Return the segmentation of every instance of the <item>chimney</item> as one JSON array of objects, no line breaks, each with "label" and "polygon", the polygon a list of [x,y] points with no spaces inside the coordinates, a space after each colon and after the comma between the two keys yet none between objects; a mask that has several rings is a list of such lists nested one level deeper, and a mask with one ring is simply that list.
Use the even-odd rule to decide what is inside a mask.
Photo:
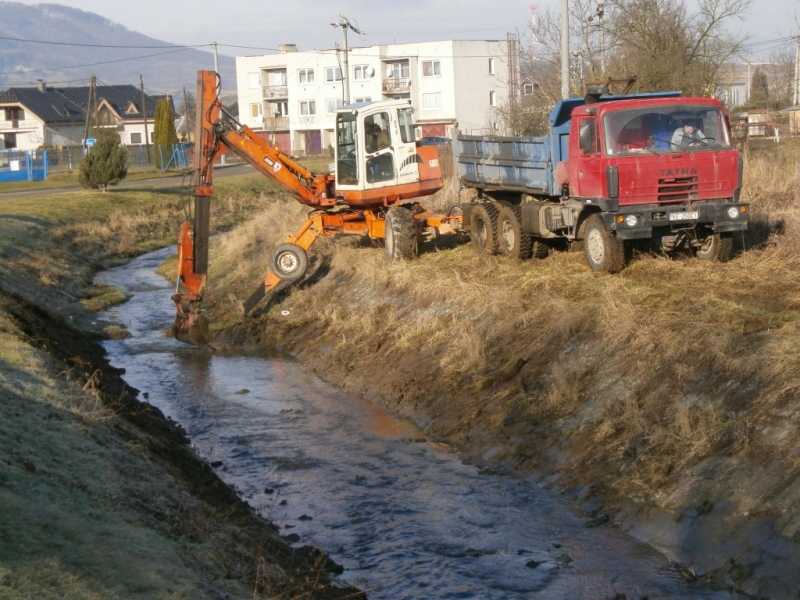
[{"label": "chimney", "polygon": [[42,79],[37,79],[37,86],[39,91],[43,93],[45,93],[47,90],[46,86],[46,82]]},{"label": "chimney", "polygon": [[279,52],[280,53],[284,54],[285,53],[297,52],[297,45],[295,44],[279,44],[278,48]]}]

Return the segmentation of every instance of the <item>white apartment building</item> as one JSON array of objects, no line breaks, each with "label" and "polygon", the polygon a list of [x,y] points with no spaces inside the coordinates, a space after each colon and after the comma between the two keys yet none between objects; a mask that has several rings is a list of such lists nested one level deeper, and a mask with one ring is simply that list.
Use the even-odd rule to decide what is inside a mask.
[{"label": "white apartment building", "polygon": [[508,102],[509,60],[508,41],[446,41],[350,48],[346,78],[344,52],[335,50],[297,51],[295,45],[281,45],[279,54],[236,57],[238,102],[241,121],[288,153],[316,155],[326,153],[334,142],[334,110],[346,103],[348,89],[350,103],[389,99],[408,99],[413,107],[417,136],[451,136],[456,129],[466,133],[490,133],[496,130],[497,109]]}]

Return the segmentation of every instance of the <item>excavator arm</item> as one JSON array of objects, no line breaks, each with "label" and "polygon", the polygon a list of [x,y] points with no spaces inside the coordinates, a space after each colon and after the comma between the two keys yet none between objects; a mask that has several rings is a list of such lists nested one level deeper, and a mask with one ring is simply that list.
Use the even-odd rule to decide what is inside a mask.
[{"label": "excavator arm", "polygon": [[[193,167],[197,177],[194,189],[194,219],[181,224],[178,246],[178,281],[172,299],[177,309],[173,327],[175,337],[187,343],[203,345],[209,342],[208,324],[200,309],[207,280],[211,198],[213,194],[213,163],[229,150],[240,156],[263,174],[280,184],[299,202],[314,207],[323,207],[337,204],[332,194],[334,177],[328,174],[314,174],[275,147],[271,146],[248,127],[241,124],[225,110],[219,98],[219,78],[217,72],[201,70],[198,74],[194,162]],[[249,310],[270,289],[278,285],[282,279],[270,271],[264,285],[241,307]],[[284,258],[285,265],[291,263],[292,257]]]}]

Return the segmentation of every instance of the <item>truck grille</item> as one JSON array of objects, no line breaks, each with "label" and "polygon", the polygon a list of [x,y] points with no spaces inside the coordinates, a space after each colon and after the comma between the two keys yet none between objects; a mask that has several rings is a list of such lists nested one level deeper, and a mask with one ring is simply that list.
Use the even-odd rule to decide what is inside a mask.
[{"label": "truck grille", "polygon": [[658,201],[663,202],[696,199],[698,187],[698,176],[690,176],[692,177],[669,178],[658,179]]}]

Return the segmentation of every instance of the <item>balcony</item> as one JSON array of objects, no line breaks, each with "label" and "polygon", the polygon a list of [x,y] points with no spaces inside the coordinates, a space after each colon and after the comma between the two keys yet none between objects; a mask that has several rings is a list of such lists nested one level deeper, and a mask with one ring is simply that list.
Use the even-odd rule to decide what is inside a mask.
[{"label": "balcony", "polygon": [[410,78],[390,78],[382,80],[382,90],[384,94],[402,93],[406,93],[410,92],[411,86],[411,82]]},{"label": "balcony", "polygon": [[284,98],[288,98],[288,85],[263,86],[263,98],[266,99]]},{"label": "balcony", "polygon": [[289,117],[274,117],[272,118],[265,118],[263,126],[265,131],[289,131]]}]

